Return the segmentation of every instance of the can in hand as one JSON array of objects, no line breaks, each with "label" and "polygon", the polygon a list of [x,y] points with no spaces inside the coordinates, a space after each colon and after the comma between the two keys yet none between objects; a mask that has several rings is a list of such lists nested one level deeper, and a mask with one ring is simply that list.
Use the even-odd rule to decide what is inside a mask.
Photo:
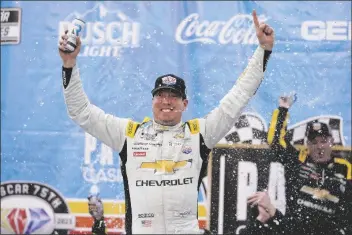
[{"label": "can in hand", "polygon": [[68,31],[68,38],[66,48],[66,52],[70,53],[74,51],[76,48],[76,40],[77,36],[79,36],[83,30],[85,26],[85,22],[83,20],[75,18],[72,22],[71,27]]}]

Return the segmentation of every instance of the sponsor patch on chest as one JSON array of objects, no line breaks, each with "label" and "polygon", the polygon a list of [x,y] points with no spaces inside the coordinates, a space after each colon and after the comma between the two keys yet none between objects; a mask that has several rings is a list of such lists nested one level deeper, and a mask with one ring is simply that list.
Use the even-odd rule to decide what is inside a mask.
[{"label": "sponsor patch on chest", "polygon": [[133,152],[133,156],[136,157],[146,157],[146,152],[144,151],[137,151],[139,152],[135,151],[137,152]]}]

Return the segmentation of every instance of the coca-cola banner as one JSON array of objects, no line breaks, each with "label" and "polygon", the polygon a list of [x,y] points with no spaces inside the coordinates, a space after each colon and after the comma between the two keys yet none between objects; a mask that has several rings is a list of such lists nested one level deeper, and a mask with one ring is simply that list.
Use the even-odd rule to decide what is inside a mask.
[{"label": "coca-cola banner", "polygon": [[[124,195],[119,155],[94,137],[84,132],[68,116],[64,101],[61,74],[62,62],[58,54],[59,37],[75,18],[83,20],[85,24],[81,31],[82,46],[77,62],[84,88],[91,102],[111,114],[140,121],[146,116],[152,117],[151,104],[152,98],[151,93],[156,77],[165,74],[175,74],[185,79],[189,104],[183,115],[183,121],[207,115],[220,101],[231,88],[246,66],[257,46],[257,41],[251,15],[252,10],[256,9],[259,20],[270,24],[275,30],[275,46],[266,70],[265,77],[255,96],[248,104],[235,127],[220,142],[224,144],[241,143],[264,144],[272,112],[278,106],[278,96],[295,90],[299,99],[290,110],[289,134],[295,131],[292,142],[303,143],[305,124],[312,118],[325,121],[334,126],[336,145],[351,146],[351,3],[340,1],[281,2],[245,1],[33,1],[1,1],[1,182],[20,180],[26,182],[32,181],[51,186],[68,199],[68,206],[77,216],[77,231],[89,231],[86,219],[90,217],[86,209],[86,196],[90,193],[100,192],[100,196],[110,205],[120,205],[108,213],[118,225],[109,227],[109,233],[123,233]],[[199,219],[201,227],[205,227],[206,213],[204,190],[199,191]]]},{"label": "coca-cola banner", "polygon": [[[231,16],[227,19],[219,20],[214,20],[204,19],[204,14],[203,16],[198,13],[192,13],[185,17],[178,25],[175,32],[175,38],[178,43],[183,44],[195,43],[216,44],[220,44],[224,45],[229,44],[257,44],[257,38],[255,33],[255,29],[252,24],[252,15],[241,13]],[[263,14],[259,16],[259,20],[263,22],[267,22],[268,17]]]}]

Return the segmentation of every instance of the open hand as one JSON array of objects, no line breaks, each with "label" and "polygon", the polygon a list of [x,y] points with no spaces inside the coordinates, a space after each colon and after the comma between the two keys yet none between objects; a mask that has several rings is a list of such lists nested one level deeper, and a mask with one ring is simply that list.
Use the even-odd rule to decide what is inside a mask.
[{"label": "open hand", "polygon": [[273,47],[274,43],[274,31],[268,24],[261,22],[260,24],[255,10],[253,10],[252,14],[253,18],[253,22],[256,30],[256,33],[260,46],[266,50],[271,51]]}]

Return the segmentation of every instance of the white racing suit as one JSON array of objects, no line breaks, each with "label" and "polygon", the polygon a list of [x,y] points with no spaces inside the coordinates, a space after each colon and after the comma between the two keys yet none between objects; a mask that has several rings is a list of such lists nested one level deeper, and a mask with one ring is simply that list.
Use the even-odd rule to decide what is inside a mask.
[{"label": "white racing suit", "polygon": [[159,125],[152,120],[146,119],[141,123],[107,114],[102,110],[90,103],[82,87],[78,68],[69,69],[63,68],[64,95],[70,118],[87,132],[120,153],[121,161],[121,167],[124,183],[126,209],[125,226],[127,234],[163,234],[181,233],[185,234],[200,233],[197,214],[198,208],[198,190],[200,183],[206,172],[210,150],[233,127],[241,111],[247,104],[258,88],[264,76],[265,65],[270,53],[258,46],[246,69],[226,96],[221,100],[220,105],[211,112],[204,118],[194,119],[171,127]]}]

